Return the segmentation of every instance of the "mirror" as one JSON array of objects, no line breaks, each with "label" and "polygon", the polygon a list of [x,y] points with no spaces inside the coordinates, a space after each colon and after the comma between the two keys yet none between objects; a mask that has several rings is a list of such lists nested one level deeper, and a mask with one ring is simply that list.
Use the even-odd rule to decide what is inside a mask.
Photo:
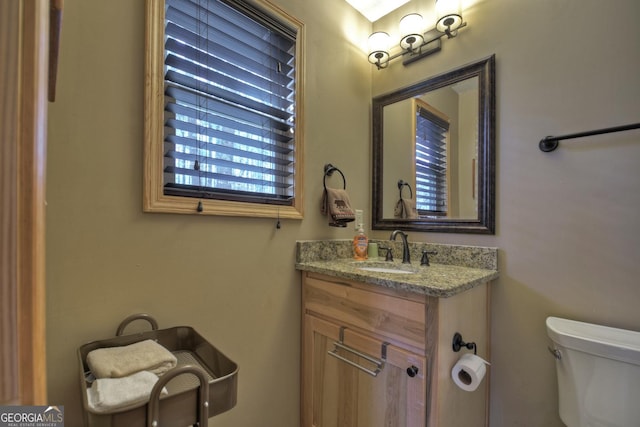
[{"label": "mirror", "polygon": [[373,137],[373,206],[372,229],[401,229],[406,230],[494,234],[495,224],[495,55],[387,94],[374,97],[372,103]]}]

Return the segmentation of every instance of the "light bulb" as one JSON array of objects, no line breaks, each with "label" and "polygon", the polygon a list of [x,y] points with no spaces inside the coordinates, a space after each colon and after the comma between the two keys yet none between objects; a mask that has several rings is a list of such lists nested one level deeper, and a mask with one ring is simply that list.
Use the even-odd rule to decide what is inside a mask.
[{"label": "light bulb", "polygon": [[370,35],[368,39],[369,53],[368,60],[373,64],[375,64],[381,67],[388,61],[389,57],[389,53],[390,37],[388,33],[384,32],[375,32]]},{"label": "light bulb", "polygon": [[438,19],[436,25],[436,29],[441,32],[446,34],[450,37],[454,37],[458,28],[462,27],[462,18],[460,10],[460,4],[459,0],[436,0],[436,12]]},{"label": "light bulb", "polygon": [[403,49],[413,50],[421,45],[424,39],[422,34],[424,27],[422,15],[416,13],[412,13],[404,16],[400,21],[399,25],[401,38],[400,45]]}]

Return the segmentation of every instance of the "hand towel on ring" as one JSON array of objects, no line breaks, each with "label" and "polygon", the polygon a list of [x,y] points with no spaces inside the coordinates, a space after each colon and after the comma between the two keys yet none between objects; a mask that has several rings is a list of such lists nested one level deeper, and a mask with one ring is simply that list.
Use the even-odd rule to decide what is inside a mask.
[{"label": "hand towel on ring", "polygon": [[330,225],[334,224],[342,226],[347,223],[355,220],[355,214],[351,206],[350,200],[346,190],[341,189],[325,188],[322,199],[321,212],[324,215],[329,215],[331,219]]}]

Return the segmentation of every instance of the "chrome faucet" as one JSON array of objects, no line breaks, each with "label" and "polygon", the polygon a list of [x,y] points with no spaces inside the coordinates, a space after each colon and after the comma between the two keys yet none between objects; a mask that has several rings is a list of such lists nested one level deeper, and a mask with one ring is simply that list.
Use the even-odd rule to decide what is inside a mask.
[{"label": "chrome faucet", "polygon": [[401,236],[403,247],[403,258],[402,263],[410,263],[410,252],[407,238],[407,234],[400,230],[394,230],[390,236],[390,240],[396,240],[396,236],[399,235]]}]

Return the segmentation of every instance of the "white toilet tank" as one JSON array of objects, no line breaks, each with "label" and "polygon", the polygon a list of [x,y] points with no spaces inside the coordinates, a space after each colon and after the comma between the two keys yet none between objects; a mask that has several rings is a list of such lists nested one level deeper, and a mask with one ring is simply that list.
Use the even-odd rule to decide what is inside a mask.
[{"label": "white toilet tank", "polygon": [[569,427],[640,427],[640,332],[619,329],[549,316],[546,321],[548,335],[554,344],[552,350],[556,356],[556,362],[559,398],[559,411],[562,421]]}]

